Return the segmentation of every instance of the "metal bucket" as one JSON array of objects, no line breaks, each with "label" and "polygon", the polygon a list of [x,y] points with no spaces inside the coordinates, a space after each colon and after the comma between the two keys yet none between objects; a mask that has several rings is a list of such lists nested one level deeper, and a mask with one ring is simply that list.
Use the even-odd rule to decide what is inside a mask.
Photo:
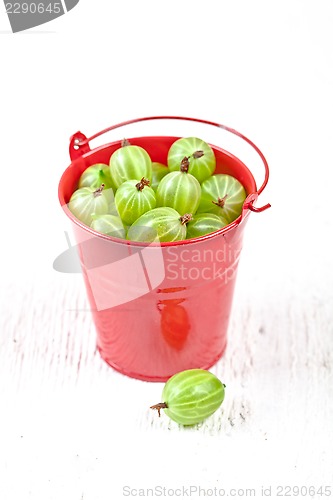
[{"label": "metal bucket", "polygon": [[[148,381],[165,381],[174,374],[185,369],[198,368],[208,369],[221,357],[226,347],[228,327],[232,304],[238,264],[242,246],[244,228],[250,212],[259,212],[269,207],[256,208],[254,204],[267,183],[269,172],[267,162],[258,148],[247,138],[229,127],[200,119],[168,116],[135,119],[115,125],[89,138],[79,132],[70,139],[70,155],[72,162],[62,175],[59,185],[59,200],[66,214],[71,220],[79,254],[82,271],[97,335],[97,344],[101,357],[116,370],[131,377]],[[98,233],[77,220],[69,210],[67,204],[84,170],[95,163],[109,163],[110,156],[120,146],[122,138],[91,150],[89,144],[92,140],[109,131],[134,124],[164,122],[169,121],[187,123],[186,134],[172,135],[149,135],[128,137],[130,143],[145,148],[153,161],[166,164],[167,153],[172,143],[179,137],[193,135],[191,126],[195,124],[223,131],[251,148],[264,166],[265,178],[259,190],[253,175],[247,165],[231,152],[207,140],[213,148],[217,162],[215,173],[227,173],[237,178],[244,185],[247,195],[240,217],[220,230],[208,235],[194,239],[169,243],[144,244],[115,238]]]}]

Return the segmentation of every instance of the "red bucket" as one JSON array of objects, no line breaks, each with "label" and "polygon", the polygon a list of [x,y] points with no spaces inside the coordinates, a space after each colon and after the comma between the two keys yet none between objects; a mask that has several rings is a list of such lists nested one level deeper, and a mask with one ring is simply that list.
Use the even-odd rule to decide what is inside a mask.
[{"label": "red bucket", "polygon": [[[135,119],[115,125],[89,138],[79,132],[70,139],[70,155],[72,162],[62,175],[59,185],[59,200],[66,214],[70,218],[75,236],[89,301],[97,333],[97,344],[101,357],[116,370],[131,377],[148,381],[165,381],[174,374],[185,369],[198,368],[208,369],[221,357],[226,347],[228,326],[232,303],[236,275],[242,244],[244,228],[250,211],[259,212],[269,207],[256,208],[254,204],[267,183],[269,172],[267,162],[258,148],[247,138],[229,127],[200,119],[169,116],[159,116]],[[153,161],[166,164],[168,151],[172,143],[179,137],[195,135],[209,142],[215,153],[217,164],[215,173],[227,173],[238,179],[243,185],[247,193],[241,216],[229,225],[216,232],[196,239],[158,244],[145,244],[122,240],[98,233],[77,220],[69,210],[67,204],[84,170],[95,163],[108,163],[112,153],[120,147],[124,134],[115,141],[90,150],[89,142],[106,132],[126,126],[141,125],[154,124],[154,134],[126,137],[133,144],[145,148]],[[245,144],[265,168],[265,180],[258,190],[253,174],[241,159],[230,152],[230,145],[236,137],[239,152]],[[193,131],[197,125],[225,134],[231,141],[223,140],[223,148],[214,144],[201,132]],[[173,122],[173,131],[182,122],[184,133],[170,135],[163,133],[156,135],[157,125]]]}]

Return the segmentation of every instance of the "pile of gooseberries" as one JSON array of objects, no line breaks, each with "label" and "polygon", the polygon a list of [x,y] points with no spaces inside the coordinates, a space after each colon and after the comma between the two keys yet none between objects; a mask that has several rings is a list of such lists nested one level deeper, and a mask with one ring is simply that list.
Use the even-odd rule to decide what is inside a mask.
[{"label": "pile of gooseberries", "polygon": [[246,195],[243,185],[232,175],[215,173],[216,159],[212,146],[197,137],[184,137],[175,140],[169,149],[166,164],[154,162],[146,150],[140,146],[131,144],[125,139],[110,157],[109,165],[100,163],[88,167],[82,174],[79,180],[78,187],[71,196],[68,206],[73,215],[83,223],[96,231],[118,238],[141,242],[169,242],[195,238],[217,231],[237,219],[241,214]]}]

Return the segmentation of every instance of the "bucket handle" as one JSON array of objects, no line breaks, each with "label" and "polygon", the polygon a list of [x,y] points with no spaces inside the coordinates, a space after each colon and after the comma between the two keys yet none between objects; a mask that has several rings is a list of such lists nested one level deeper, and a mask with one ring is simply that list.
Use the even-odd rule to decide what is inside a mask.
[{"label": "bucket handle", "polygon": [[264,156],[257,146],[252,141],[242,134],[234,129],[222,124],[202,119],[197,118],[174,116],[166,115],[168,116],[157,116],[143,117],[125,121],[109,127],[95,134],[88,138],[80,132],[78,132],[72,136],[70,140],[69,151],[70,157],[72,161],[91,151],[89,143],[93,140],[115,129],[143,121],[169,119],[175,120],[192,121],[221,128],[239,137],[249,144],[257,153],[260,157],[264,165],[265,171],[265,175],[263,183],[257,191],[251,195],[248,196],[243,207],[243,210],[251,210],[252,212],[259,213],[271,207],[269,203],[261,207],[257,208],[253,204],[266,186],[269,178],[269,166]]}]

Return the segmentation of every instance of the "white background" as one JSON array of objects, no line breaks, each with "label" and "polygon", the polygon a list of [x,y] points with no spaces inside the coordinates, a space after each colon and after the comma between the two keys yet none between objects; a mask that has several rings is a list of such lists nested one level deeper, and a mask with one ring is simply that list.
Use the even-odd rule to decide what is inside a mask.
[{"label": "white background", "polygon": [[[82,0],[69,14],[39,28],[13,35],[3,8],[0,14],[1,75],[0,84],[1,197],[0,438],[0,499],[104,500],[123,497],[123,487],[150,488],[159,485],[169,488],[192,484],[206,488],[256,488],[256,498],[261,497],[261,487],[272,485],[272,498],[278,485],[333,486],[333,378],[333,316],[332,223],[333,9],[331,1],[172,1],[134,1],[122,2]],[[227,353],[212,370],[228,385],[223,409],[195,429],[184,429],[150,411],[149,406],[159,400],[163,384],[151,384],[129,379],[108,368],[94,351],[95,335],[90,315],[68,313],[70,307],[84,307],[86,298],[80,276],[57,274],[52,267],[53,259],[67,247],[63,232],[69,228],[57,200],[57,183],[68,163],[68,138],[79,129],[89,136],[106,126],[131,118],[159,114],[194,116],[223,123],[241,131],[255,142],[265,154],[271,169],[270,182],[261,197],[261,204],[270,202],[273,208],[261,214],[253,214],[247,228],[238,279]]]}]

